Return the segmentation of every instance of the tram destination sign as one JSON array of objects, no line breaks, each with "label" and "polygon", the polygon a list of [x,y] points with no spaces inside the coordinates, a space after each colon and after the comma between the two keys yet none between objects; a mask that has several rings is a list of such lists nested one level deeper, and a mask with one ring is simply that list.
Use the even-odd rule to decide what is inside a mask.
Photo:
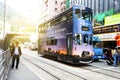
[{"label": "tram destination sign", "polygon": [[85,31],[89,31],[89,27],[83,26],[82,25],[82,30]]}]

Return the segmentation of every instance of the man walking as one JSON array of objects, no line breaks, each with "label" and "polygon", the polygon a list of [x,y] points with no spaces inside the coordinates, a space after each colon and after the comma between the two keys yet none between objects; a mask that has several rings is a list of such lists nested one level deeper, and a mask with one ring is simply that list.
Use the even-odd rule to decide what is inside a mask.
[{"label": "man walking", "polygon": [[20,45],[19,47],[19,42],[16,42],[15,45],[12,50],[12,68],[14,68],[14,64],[16,60],[16,69],[18,69],[18,66],[21,54],[22,54],[21,49]]}]

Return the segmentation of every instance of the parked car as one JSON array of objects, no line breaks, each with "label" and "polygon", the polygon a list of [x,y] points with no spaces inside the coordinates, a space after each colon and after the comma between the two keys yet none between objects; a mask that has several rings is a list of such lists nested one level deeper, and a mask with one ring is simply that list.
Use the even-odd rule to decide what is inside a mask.
[{"label": "parked car", "polygon": [[29,49],[32,50],[37,50],[38,49],[38,45],[37,42],[31,42],[29,45]]},{"label": "parked car", "polygon": [[24,47],[25,48],[29,48],[29,46],[30,42],[24,42],[23,48]]}]

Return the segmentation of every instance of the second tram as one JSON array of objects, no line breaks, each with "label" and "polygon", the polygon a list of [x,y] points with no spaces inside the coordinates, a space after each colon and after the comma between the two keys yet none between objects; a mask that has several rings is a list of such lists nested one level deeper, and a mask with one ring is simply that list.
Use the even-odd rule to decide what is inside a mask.
[{"label": "second tram", "polygon": [[97,27],[96,26],[93,30],[94,35],[92,36],[97,37],[98,37],[102,43],[104,48],[108,48],[108,47],[112,49],[115,49],[116,45],[116,42],[115,37],[117,33],[120,33],[120,24],[113,24],[111,25],[103,26]]}]

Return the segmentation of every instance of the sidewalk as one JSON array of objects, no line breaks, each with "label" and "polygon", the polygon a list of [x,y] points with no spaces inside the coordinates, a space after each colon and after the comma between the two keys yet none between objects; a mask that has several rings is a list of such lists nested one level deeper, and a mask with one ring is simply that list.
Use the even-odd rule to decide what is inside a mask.
[{"label": "sidewalk", "polygon": [[41,80],[38,76],[34,74],[31,70],[26,67],[28,66],[26,66],[21,62],[19,63],[19,67],[20,68],[16,69],[15,68],[10,70],[8,77],[8,80]]}]

